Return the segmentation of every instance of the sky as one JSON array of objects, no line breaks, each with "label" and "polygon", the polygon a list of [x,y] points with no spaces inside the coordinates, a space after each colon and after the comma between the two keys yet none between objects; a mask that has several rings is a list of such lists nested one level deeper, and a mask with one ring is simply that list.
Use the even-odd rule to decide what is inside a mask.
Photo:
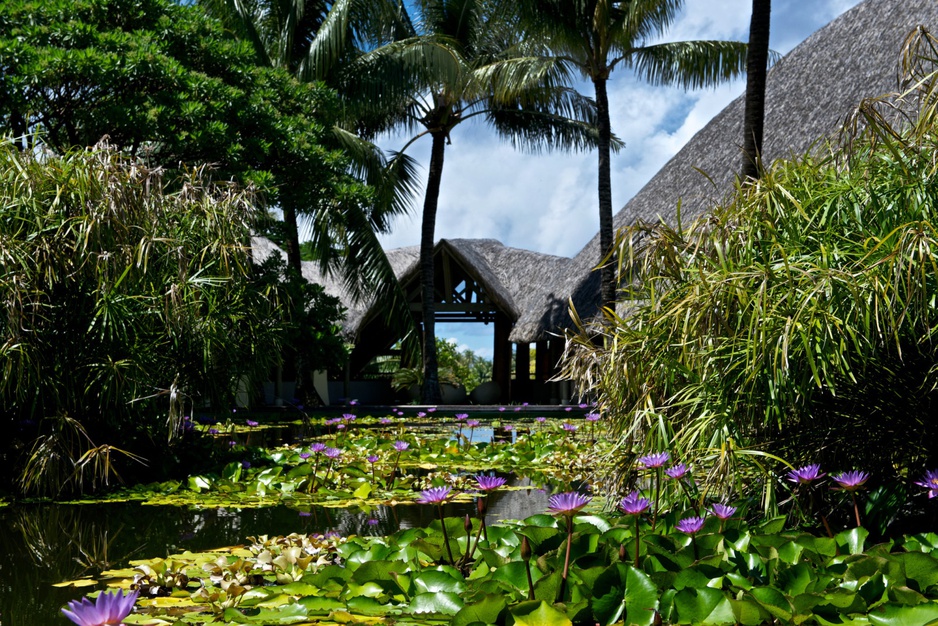
[{"label": "sky", "polygon": [[[446,150],[435,238],[493,238],[508,246],[561,256],[574,256],[598,231],[596,153],[554,153],[531,154],[517,151],[486,126],[469,121],[455,129]],[[745,90],[745,77],[714,89],[689,92],[676,88],[648,86],[622,70],[614,72],[608,84],[612,130],[627,146],[612,158],[613,211],[617,211],[704,125]],[[667,34],[666,40],[721,39],[747,41],[752,0],[687,0],[683,12]],[[772,4],[771,49],[782,54],[861,0],[776,0]],[[479,324],[439,324],[437,334],[490,359],[492,353],[492,327]],[[387,249],[419,244],[422,187],[410,215],[395,220],[391,233],[381,237]],[[430,139],[424,136],[407,150],[421,165],[421,179],[426,179]],[[387,150],[399,150],[411,137],[403,134],[384,137],[378,142]],[[592,97],[592,85],[584,82],[578,89]]]}]

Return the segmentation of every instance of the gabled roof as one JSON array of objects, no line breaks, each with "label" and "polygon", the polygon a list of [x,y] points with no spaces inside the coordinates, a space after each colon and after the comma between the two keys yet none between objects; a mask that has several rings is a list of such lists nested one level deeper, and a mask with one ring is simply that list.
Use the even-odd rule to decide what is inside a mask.
[{"label": "gabled roof", "polygon": [[[934,0],[866,0],[813,34],[772,67],[767,78],[766,109],[763,153],[765,162],[806,152],[823,137],[835,135],[862,99],[896,90],[900,53],[907,35],[921,23],[938,32],[938,3]],[[744,96],[738,97],[701,130],[619,211],[614,220],[616,230],[640,221],[653,222],[663,219],[674,224],[678,200],[684,222],[701,215],[732,190],[741,162]],[[581,317],[594,316],[598,310],[599,274],[590,270],[600,261],[598,233],[574,258],[566,275],[556,280],[556,291],[560,300],[572,299]],[[566,307],[556,307],[546,310],[530,309],[518,320],[512,340],[532,342],[571,324]]]}]

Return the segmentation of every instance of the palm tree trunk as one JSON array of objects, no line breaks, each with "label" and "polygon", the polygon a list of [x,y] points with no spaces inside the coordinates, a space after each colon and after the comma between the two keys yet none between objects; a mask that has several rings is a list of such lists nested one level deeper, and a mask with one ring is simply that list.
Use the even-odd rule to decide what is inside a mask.
[{"label": "palm tree trunk", "polygon": [[[610,159],[611,129],[606,78],[594,78],[598,125],[598,187],[599,209],[599,228],[601,255],[601,260],[606,258],[612,251],[614,239]],[[601,307],[613,307],[615,302],[616,282],[616,264],[611,260],[601,268]]]},{"label": "palm tree trunk", "polygon": [[299,273],[301,272],[301,256],[298,235],[297,214],[294,206],[287,202],[282,206],[283,214],[283,219],[285,226],[285,239],[284,243],[287,255],[287,266]]},{"label": "palm tree trunk", "polygon": [[743,159],[741,174],[743,180],[751,179],[756,180],[760,177],[765,107],[765,95],[771,14],[771,0],[753,0],[747,60],[747,84],[745,105]]},{"label": "palm tree trunk", "polygon": [[432,133],[432,148],[423,213],[420,251],[421,297],[423,325],[423,343],[424,379],[421,391],[421,396],[423,404],[439,404],[442,399],[438,376],[438,367],[435,330],[434,249],[435,225],[443,166],[446,136],[444,132],[437,131]]}]

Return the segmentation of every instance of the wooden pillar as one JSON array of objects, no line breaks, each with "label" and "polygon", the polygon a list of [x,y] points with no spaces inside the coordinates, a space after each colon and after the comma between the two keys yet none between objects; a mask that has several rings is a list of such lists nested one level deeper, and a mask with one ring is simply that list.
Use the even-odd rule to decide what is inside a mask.
[{"label": "wooden pillar", "polygon": [[541,403],[548,402],[550,397],[548,380],[550,376],[551,365],[548,344],[547,340],[542,340],[535,343],[535,381],[534,385],[535,391],[535,401]]},{"label": "wooden pillar", "polygon": [[511,393],[510,401],[514,402],[529,401],[530,377],[530,343],[516,343],[515,370],[515,385]]},{"label": "wooden pillar", "polygon": [[[548,347],[547,352],[548,356],[547,365],[547,378],[552,378],[556,376],[558,372],[558,364],[563,351],[563,339],[551,339],[548,343]],[[563,399],[562,386],[560,382],[553,382],[549,384],[550,393],[549,402],[553,404],[558,404]]]},{"label": "wooden pillar", "polygon": [[510,363],[511,359],[511,345],[509,339],[511,328],[511,320],[503,313],[499,311],[495,314],[494,329],[493,366],[493,380],[499,385],[501,393],[500,400],[508,397],[511,379]]}]

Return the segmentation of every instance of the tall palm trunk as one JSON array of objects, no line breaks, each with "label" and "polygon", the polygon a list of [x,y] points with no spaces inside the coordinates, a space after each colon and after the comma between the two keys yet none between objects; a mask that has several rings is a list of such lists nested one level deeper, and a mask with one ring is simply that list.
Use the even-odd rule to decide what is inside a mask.
[{"label": "tall palm trunk", "polygon": [[[598,178],[599,224],[601,259],[605,259],[612,251],[614,239],[610,158],[611,128],[607,90],[607,77],[598,77],[593,79],[595,90],[598,127]],[[601,270],[601,307],[614,307],[616,289],[615,264],[610,260]]]},{"label": "tall palm trunk", "polygon": [[423,404],[439,404],[442,400],[438,376],[438,366],[435,329],[434,250],[435,225],[444,159],[446,136],[445,131],[433,131],[430,164],[423,213],[420,252],[421,293],[423,327],[423,345],[424,379],[421,392],[421,396]]},{"label": "tall palm trunk", "polygon": [[761,173],[761,159],[765,110],[765,95],[770,29],[771,0],[753,0],[747,61],[747,83],[745,104],[743,158],[741,176],[743,180],[751,179],[757,180]]},{"label": "tall palm trunk", "polygon": [[285,202],[282,208],[283,212],[283,219],[285,227],[285,248],[287,255],[287,261],[288,267],[301,274],[301,255],[298,234],[297,214],[294,206],[289,202]]}]

